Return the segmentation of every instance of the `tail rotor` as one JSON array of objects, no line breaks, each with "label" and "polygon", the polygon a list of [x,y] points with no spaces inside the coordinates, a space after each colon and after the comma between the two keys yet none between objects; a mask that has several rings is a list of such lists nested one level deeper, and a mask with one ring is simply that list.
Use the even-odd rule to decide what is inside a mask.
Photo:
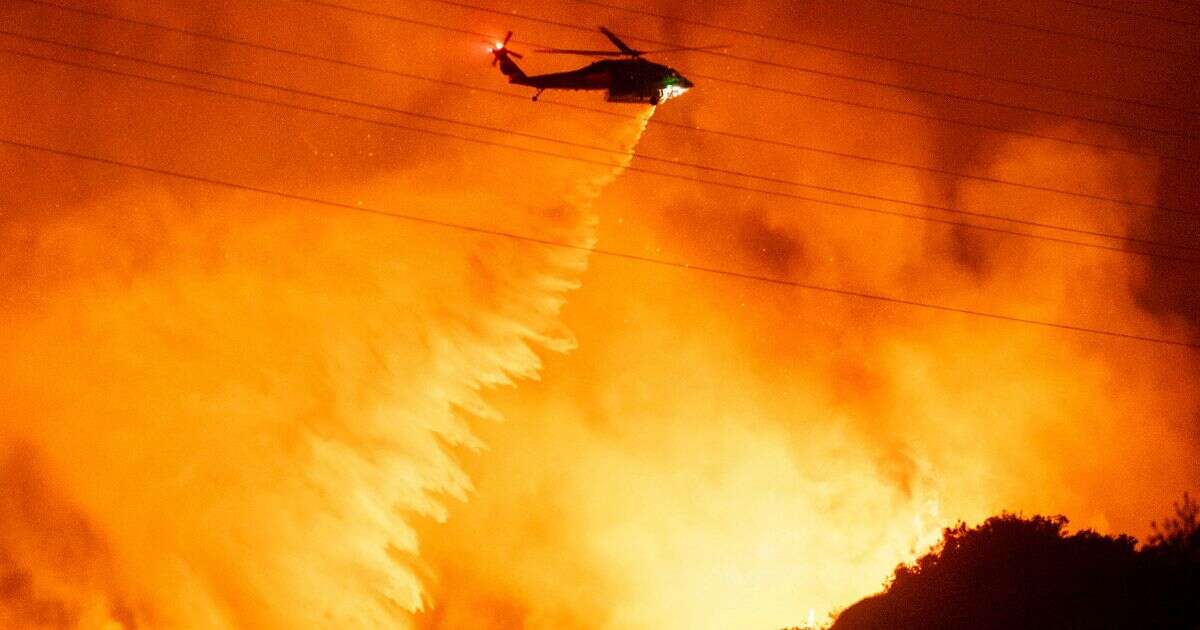
[{"label": "tail rotor", "polygon": [[490,50],[493,55],[492,66],[495,66],[506,57],[511,56],[519,59],[523,58],[523,55],[507,48],[507,46],[513,35],[513,31],[508,31],[504,39],[500,41],[488,44],[491,46]]},{"label": "tail rotor", "polygon": [[498,41],[493,43],[489,43],[490,51],[493,56],[491,64],[494,68],[498,63],[502,73],[510,78],[510,82],[526,77],[525,73],[519,68],[513,60],[513,58],[522,59],[523,55],[514,51],[510,50],[507,46],[513,35],[513,31],[509,31],[502,41]]}]

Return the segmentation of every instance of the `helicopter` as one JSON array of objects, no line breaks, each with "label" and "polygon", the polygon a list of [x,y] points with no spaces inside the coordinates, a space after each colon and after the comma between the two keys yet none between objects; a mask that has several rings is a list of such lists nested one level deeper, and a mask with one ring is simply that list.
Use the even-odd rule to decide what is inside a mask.
[{"label": "helicopter", "polygon": [[509,31],[503,40],[491,45],[492,66],[499,64],[500,71],[509,78],[509,83],[536,88],[535,102],[546,89],[585,90],[607,90],[607,102],[658,104],[681,95],[695,85],[671,67],[650,62],[642,57],[646,54],[721,48],[726,46],[679,47],[648,51],[637,50],[629,46],[607,28],[601,26],[599,30],[616,46],[616,50],[538,49],[534,52],[617,58],[599,60],[577,70],[537,75],[527,75],[513,60],[524,56],[507,48],[513,32]]}]

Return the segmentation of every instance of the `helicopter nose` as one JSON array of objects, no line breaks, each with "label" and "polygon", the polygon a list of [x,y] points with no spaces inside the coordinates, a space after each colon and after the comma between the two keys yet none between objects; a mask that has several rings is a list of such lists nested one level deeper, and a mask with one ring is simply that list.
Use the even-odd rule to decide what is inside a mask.
[{"label": "helicopter nose", "polygon": [[685,89],[689,89],[695,86],[690,80],[689,81],[686,77],[680,76],[678,85]]}]

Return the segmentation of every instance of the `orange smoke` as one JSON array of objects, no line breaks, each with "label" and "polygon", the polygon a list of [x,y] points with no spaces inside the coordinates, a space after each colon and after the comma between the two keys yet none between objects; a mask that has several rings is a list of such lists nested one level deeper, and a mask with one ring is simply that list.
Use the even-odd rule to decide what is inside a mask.
[{"label": "orange smoke", "polygon": [[[246,627],[387,626],[428,604],[413,519],[443,519],[445,497],[465,498],[471,486],[448,449],[479,446],[464,417],[494,415],[476,392],[482,387],[536,374],[540,363],[532,347],[566,349],[572,341],[555,317],[587,258],[584,254],[288,201],[9,148],[0,155],[9,178],[0,232],[4,266],[2,422],[4,481],[15,492],[2,511],[5,592],[4,613],[11,626]],[[588,206],[618,169],[531,159],[520,164],[499,147],[463,154],[430,145],[428,137],[365,124],[346,129],[335,119],[262,107],[15,58],[4,59],[5,118],[8,139],[354,204],[581,245],[590,243],[594,220]],[[206,50],[174,53],[171,45],[138,47],[139,34],[82,22],[73,26],[96,43],[205,69]],[[617,149],[632,150],[645,119],[587,131]],[[66,92],[105,92],[94,107],[84,98],[52,127],[40,113],[56,107]],[[175,145],[144,141],[183,120],[198,121]],[[351,32],[339,55],[373,54],[377,47]],[[521,173],[557,169],[529,186]],[[286,72],[264,54],[262,73]],[[149,20],[184,19],[178,12],[162,12]],[[273,154],[300,161],[270,167]]]},{"label": "orange smoke", "polygon": [[[1067,514],[1077,526],[1140,534],[1183,490],[1198,485],[1196,353],[1188,350],[847,298],[358,213],[6,147],[0,157],[0,484],[0,626],[13,627],[564,629],[761,628],[796,626],[854,602],[958,519],[975,521],[1002,509]],[[575,162],[94,73],[25,58],[0,56],[0,137],[196,175],[576,245],[1035,319],[1177,339],[1196,338],[1195,264],[982,232],[623,171],[629,158],[141,66],[6,38],[4,46],[457,135],[584,157]],[[1132,207],[696,133],[654,122],[709,128],[1100,195],[1182,206],[1195,201],[1179,163],[1061,142],[940,125],[929,116],[978,120],[1035,134],[1195,157],[1194,149],[1082,123],[994,110],[690,54],[679,69],[884,104],[928,117],[861,110],[708,80],[650,117],[616,118],[522,101],[15,3],[13,30],[351,100],[875,195],[1157,240],[1188,241],[1195,221]],[[244,9],[97,1],[86,6],[143,20],[488,87],[504,85],[477,39],[283,1]],[[744,7],[707,15],[691,3],[660,2],[660,11],[806,36],[854,33],[838,45],[919,57],[896,32],[916,33],[958,60],[1017,76],[1043,71],[944,24],[885,11],[865,16],[813,9]],[[740,53],[975,94],[976,84],[788,46],[592,8],[573,19],[688,45],[730,41]],[[593,47],[592,35],[423,2],[363,4],[379,11],[569,47]],[[1087,70],[1130,98],[1158,99],[1140,78],[1157,66],[1045,41],[1038,50],[1060,61],[1064,86]],[[560,4],[528,2],[520,12],[562,17]],[[566,67],[532,54],[523,67],[532,72]],[[830,200],[925,212],[830,194]],[[595,95],[555,97],[592,106]]]},{"label": "orange smoke", "polygon": [[[490,449],[472,464],[477,493],[428,534],[425,555],[443,576],[423,628],[783,628],[821,618],[878,589],[897,563],[914,557],[958,519],[974,522],[1001,510],[1067,514],[1076,526],[1141,535],[1184,489],[1198,484],[1196,354],[1191,351],[848,299],[683,270],[597,258],[564,312],[581,345],[574,354],[550,360],[541,382],[502,393],[497,407],[515,421],[482,429]],[[631,172],[603,202],[600,246],[654,257],[1018,316],[1179,339],[1196,338],[1195,315],[1152,312],[1145,302],[1165,279],[1195,278],[1195,265],[910,221],[705,187],[671,185]],[[659,118],[933,166],[1037,185],[1137,200],[1171,200],[1180,186],[1177,164],[1035,138],[947,132],[931,123],[815,105],[798,110],[794,101],[708,83]],[[640,151],[925,203],[1138,237],[1173,218],[1111,204],[724,140],[685,140],[675,130],[652,126]],[[1018,126],[1027,132],[1139,149],[1139,141],[1059,122],[1028,120]],[[900,108],[935,115],[934,107],[910,98]],[[1185,244],[1195,225],[1178,223],[1174,241]],[[781,74],[770,85],[798,85],[798,76]]]}]

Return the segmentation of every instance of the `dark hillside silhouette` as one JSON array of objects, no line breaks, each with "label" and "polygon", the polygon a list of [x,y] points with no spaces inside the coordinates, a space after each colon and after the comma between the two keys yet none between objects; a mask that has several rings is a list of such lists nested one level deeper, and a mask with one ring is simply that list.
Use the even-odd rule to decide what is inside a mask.
[{"label": "dark hillside silhouette", "polygon": [[1155,526],[1155,533],[1140,550],[1132,536],[1105,536],[1089,530],[1066,534],[1067,518],[1001,514],[971,529],[962,524],[945,530],[940,546],[912,564],[898,567],[885,591],[856,603],[838,616],[832,630],[936,630],[940,629],[1011,630],[1022,628],[1071,629],[1200,629],[1200,507],[1186,494],[1173,517]]}]

